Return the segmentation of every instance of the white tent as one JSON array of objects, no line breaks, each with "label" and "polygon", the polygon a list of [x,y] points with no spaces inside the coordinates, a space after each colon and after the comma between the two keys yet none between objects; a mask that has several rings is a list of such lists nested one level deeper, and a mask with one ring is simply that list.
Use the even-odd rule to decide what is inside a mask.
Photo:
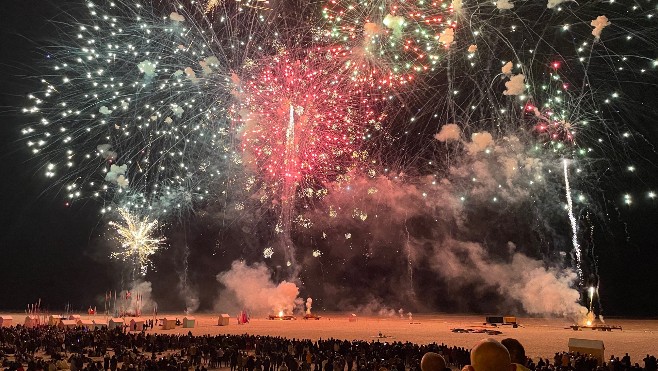
[{"label": "white tent", "polygon": [[218,325],[221,326],[228,326],[229,324],[229,320],[230,316],[227,314],[221,314],[219,317],[218,321]]},{"label": "white tent", "polygon": [[59,322],[58,327],[63,328],[73,328],[77,327],[77,321],[73,320],[64,319]]},{"label": "white tent", "polygon": [[109,320],[108,327],[110,330],[117,328],[123,329],[125,323],[123,318],[112,318]]},{"label": "white tent", "polygon": [[183,328],[194,328],[196,324],[196,320],[195,317],[189,317],[185,316],[183,320]]},{"label": "white tent", "polygon": [[602,340],[579,339],[577,338],[569,338],[568,346],[570,352],[577,352],[582,354],[591,355],[598,360],[599,364],[603,364],[605,358],[604,353],[605,348]]},{"label": "white tent", "polygon": [[143,331],[145,326],[146,320],[147,319],[141,318],[132,318],[130,322],[130,328],[129,326],[130,331]]},{"label": "white tent", "polygon": [[0,316],[0,327],[8,327],[12,326],[13,318],[12,316],[5,315],[1,315],[3,316]]},{"label": "white tent", "polygon": [[162,329],[165,330],[171,329],[175,329],[176,325],[176,319],[174,318],[168,318],[166,317],[162,319]]},{"label": "white tent", "polygon": [[78,320],[77,321],[77,325],[81,327],[84,327],[88,329],[94,329],[95,327],[94,321],[90,320],[84,320],[80,319]]}]

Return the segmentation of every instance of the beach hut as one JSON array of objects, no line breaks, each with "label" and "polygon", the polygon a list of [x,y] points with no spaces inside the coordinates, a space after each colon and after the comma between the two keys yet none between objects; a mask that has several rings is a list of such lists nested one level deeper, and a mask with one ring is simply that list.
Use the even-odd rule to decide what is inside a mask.
[{"label": "beach hut", "polygon": [[60,328],[72,329],[77,327],[77,321],[73,320],[66,319],[62,319],[57,326]]},{"label": "beach hut", "polygon": [[111,330],[118,328],[123,329],[125,323],[123,318],[112,318],[109,320],[108,327]]},{"label": "beach hut", "polygon": [[29,315],[25,317],[24,323],[24,327],[28,328],[32,328],[37,326],[40,324],[39,317],[34,315]]},{"label": "beach hut", "polygon": [[162,320],[162,329],[164,330],[175,329],[176,325],[176,318],[166,317]]},{"label": "beach hut", "polygon": [[90,330],[93,330],[95,327],[94,321],[90,320],[86,320],[80,319],[76,321],[78,326],[86,328]]},{"label": "beach hut", "polygon": [[569,352],[575,353],[576,352],[583,354],[590,355],[598,360],[598,364],[603,364],[604,360],[604,352],[605,348],[602,340],[581,339],[575,338],[569,338],[568,344]]},{"label": "beach hut", "polygon": [[101,329],[105,327],[107,327],[107,323],[101,320],[98,320],[94,319],[92,321],[94,325],[94,329]]},{"label": "beach hut", "polygon": [[12,316],[5,315],[1,315],[3,316],[0,316],[0,327],[8,327],[12,326],[13,318]]},{"label": "beach hut", "polygon": [[63,316],[59,315],[50,315],[48,321],[48,325],[53,326],[58,326],[61,321],[65,319]]},{"label": "beach hut", "polygon": [[221,314],[219,317],[218,321],[218,325],[221,326],[228,326],[229,324],[229,320],[230,316],[227,314]]},{"label": "beach hut", "polygon": [[73,314],[69,315],[68,319],[71,320],[75,320],[77,322],[79,320],[81,320],[81,316],[76,314]]},{"label": "beach hut", "polygon": [[183,318],[183,328],[194,328],[196,323],[196,321],[195,317],[187,316]]},{"label": "beach hut", "polygon": [[136,317],[131,319],[130,324],[130,331],[143,331],[145,327],[146,320],[143,318],[138,318]]}]

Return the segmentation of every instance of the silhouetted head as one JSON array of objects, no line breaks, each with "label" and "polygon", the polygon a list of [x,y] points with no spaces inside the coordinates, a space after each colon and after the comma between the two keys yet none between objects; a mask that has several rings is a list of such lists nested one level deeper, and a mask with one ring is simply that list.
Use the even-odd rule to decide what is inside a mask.
[{"label": "silhouetted head", "polygon": [[433,352],[428,352],[423,355],[421,362],[421,371],[444,371],[446,367],[446,363],[444,359],[440,354]]},{"label": "silhouetted head", "polygon": [[501,344],[508,350],[512,363],[516,363],[518,364],[525,365],[527,360],[524,347],[518,340],[511,338],[506,338],[501,341]]},{"label": "silhouetted head", "polygon": [[472,368],[476,371],[512,371],[512,366],[510,356],[508,350],[499,342],[493,339],[489,338],[481,341],[472,349],[470,358]]}]

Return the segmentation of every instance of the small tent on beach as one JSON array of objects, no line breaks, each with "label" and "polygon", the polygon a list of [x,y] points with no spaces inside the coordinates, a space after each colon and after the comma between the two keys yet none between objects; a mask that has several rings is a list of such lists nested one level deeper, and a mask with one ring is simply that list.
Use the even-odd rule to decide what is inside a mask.
[{"label": "small tent on beach", "polygon": [[230,317],[228,314],[221,314],[219,317],[218,322],[218,326],[228,326]]},{"label": "small tent on beach", "polygon": [[64,319],[62,320],[61,320],[57,326],[57,327],[61,328],[72,329],[77,327],[77,321],[74,320]]},{"label": "small tent on beach", "polygon": [[93,321],[91,320],[86,320],[80,319],[76,321],[78,326],[86,328],[92,330],[95,328],[95,325]]},{"label": "small tent on beach", "polygon": [[164,330],[175,329],[176,325],[176,318],[166,317],[162,319],[162,329]]},{"label": "small tent on beach", "polygon": [[9,327],[13,325],[13,316],[3,315],[1,316],[0,317],[0,327]]},{"label": "small tent on beach", "polygon": [[183,320],[183,328],[194,328],[196,324],[196,320],[195,317],[191,317],[186,316]]},{"label": "small tent on beach", "polygon": [[109,320],[108,327],[111,330],[118,328],[123,329],[125,322],[123,318],[112,318]]},{"label": "small tent on beach", "polygon": [[48,325],[53,326],[58,326],[61,321],[65,319],[63,316],[59,315],[50,315],[48,321]]},{"label": "small tent on beach", "polygon": [[130,320],[130,325],[129,330],[132,331],[143,331],[145,327],[146,319],[142,318],[139,318],[135,317]]},{"label": "small tent on beach", "polygon": [[34,315],[28,315],[27,317],[26,315],[24,322],[24,326],[27,328],[32,328],[38,326],[40,323],[39,317]]}]

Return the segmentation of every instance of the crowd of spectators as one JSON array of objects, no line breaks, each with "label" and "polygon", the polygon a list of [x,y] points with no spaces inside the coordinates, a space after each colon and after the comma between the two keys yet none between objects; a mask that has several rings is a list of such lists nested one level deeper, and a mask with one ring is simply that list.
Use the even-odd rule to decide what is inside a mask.
[{"label": "crowd of spectators", "polygon": [[[471,350],[437,343],[422,345],[406,342],[388,341],[384,338],[369,341],[328,339],[316,341],[269,336],[239,335],[193,336],[190,332],[186,335],[160,334],[145,332],[126,332],[119,329],[110,330],[106,328],[90,330],[84,328],[64,329],[51,326],[29,328],[17,326],[0,328],[0,358],[4,370],[54,371],[59,370],[85,371],[116,370],[140,371],[161,370],[197,370],[222,369],[235,371],[421,371],[421,359],[426,353],[438,354],[447,367],[458,370],[473,363]],[[511,349],[508,341],[507,346],[517,371],[521,371],[525,368],[535,371],[622,371],[637,370],[656,371],[656,358],[648,355],[643,361],[643,365],[632,363],[628,355],[621,358],[612,356],[609,361],[601,364],[593,357],[575,353],[556,353],[553,359],[539,359],[535,361],[525,357],[525,352],[511,350],[522,345],[514,343]]]}]

